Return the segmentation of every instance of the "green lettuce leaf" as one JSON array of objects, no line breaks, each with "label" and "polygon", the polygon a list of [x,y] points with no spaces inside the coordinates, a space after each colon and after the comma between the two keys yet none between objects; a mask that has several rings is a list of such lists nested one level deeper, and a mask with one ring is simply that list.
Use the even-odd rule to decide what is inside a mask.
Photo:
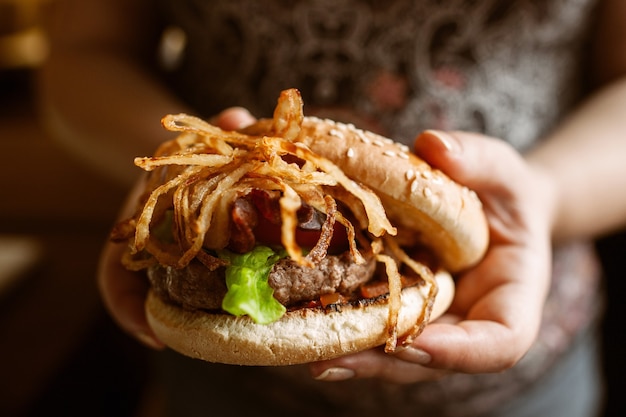
[{"label": "green lettuce leaf", "polygon": [[258,324],[268,324],[277,320],[284,315],[286,308],[273,297],[274,290],[268,285],[268,277],[272,266],[285,254],[279,254],[267,246],[257,246],[250,252],[243,254],[237,254],[224,250],[219,252],[219,257],[226,260],[230,263],[226,268],[226,283],[228,290],[222,302],[222,309],[236,316],[248,315]]}]

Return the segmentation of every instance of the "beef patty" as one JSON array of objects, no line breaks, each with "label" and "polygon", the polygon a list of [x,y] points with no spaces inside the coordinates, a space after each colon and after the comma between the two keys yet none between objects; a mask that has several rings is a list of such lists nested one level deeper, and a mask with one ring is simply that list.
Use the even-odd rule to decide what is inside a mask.
[{"label": "beef patty", "polygon": [[[267,283],[274,289],[274,296],[279,302],[287,307],[307,300],[316,300],[322,295],[336,292],[347,295],[359,288],[364,283],[370,280],[375,271],[376,263],[373,255],[363,254],[366,260],[363,264],[355,264],[350,252],[339,255],[323,257],[315,268],[301,266],[289,258],[282,259],[273,266]],[[161,297],[189,309],[199,309],[214,310],[221,309],[222,300],[227,291],[224,276],[224,267],[211,271],[199,262],[195,261],[182,269],[157,265],[148,268],[148,277],[155,292]]]}]

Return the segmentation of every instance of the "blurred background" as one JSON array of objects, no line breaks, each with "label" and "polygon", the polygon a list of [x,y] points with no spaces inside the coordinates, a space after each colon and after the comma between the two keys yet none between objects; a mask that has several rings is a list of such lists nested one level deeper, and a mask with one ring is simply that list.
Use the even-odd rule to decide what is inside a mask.
[{"label": "blurred background", "polygon": [[[0,378],[0,416],[152,416],[158,414],[159,397],[150,379],[150,352],[120,332],[107,315],[100,301],[95,282],[98,253],[126,191],[97,176],[80,162],[67,155],[59,145],[50,140],[38,122],[36,92],[34,80],[38,66],[46,59],[47,43],[42,24],[46,9],[55,0],[0,0],[0,188],[2,192],[0,207]],[[625,300],[626,236],[617,234],[598,241],[598,248],[606,268],[608,301],[604,343],[605,370],[609,387],[606,416],[626,416],[626,398],[621,391],[623,374],[626,369],[626,304]]]},{"label": "blurred background", "polygon": [[94,278],[98,254],[126,191],[96,176],[49,139],[38,122],[34,78],[38,66],[46,59],[47,45],[40,21],[51,1],[41,0],[0,0],[0,187],[2,194],[0,201],[0,379],[0,416],[124,416],[153,415],[143,403],[149,375],[146,365],[150,353],[119,331],[106,314],[99,299]]}]

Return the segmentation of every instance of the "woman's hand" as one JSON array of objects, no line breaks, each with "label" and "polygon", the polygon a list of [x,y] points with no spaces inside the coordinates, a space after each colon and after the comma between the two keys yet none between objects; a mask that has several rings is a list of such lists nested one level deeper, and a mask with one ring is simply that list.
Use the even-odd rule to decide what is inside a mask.
[{"label": "woman's hand", "polygon": [[527,164],[519,154],[504,142],[479,135],[461,132],[442,132],[428,131],[418,137],[415,144],[415,152],[432,165],[477,192],[483,203],[490,227],[490,245],[485,257],[479,264],[458,276],[455,299],[446,315],[427,326],[422,334],[408,347],[399,349],[395,354],[386,354],[379,348],[328,361],[310,364],[311,374],[318,379],[331,380],[378,377],[392,382],[405,383],[438,378],[450,372],[480,373],[501,371],[514,365],[527,351],[535,339],[540,323],[543,305],[549,283],[551,266],[550,233],[555,204],[551,184],[541,172]]},{"label": "woman's hand", "polygon": [[[122,329],[146,345],[156,349],[161,349],[165,346],[156,336],[149,326],[147,322],[144,310],[144,304],[149,285],[144,273],[135,273],[127,270],[121,265],[120,261],[126,245],[106,242],[101,255],[98,273],[98,284],[105,305],[112,317]],[[212,120],[216,125],[226,130],[234,130],[255,122],[254,118],[246,109],[236,107],[225,110]],[[133,212],[138,197],[141,193],[143,184],[139,182],[132,190],[120,214],[120,219],[129,217]]]}]

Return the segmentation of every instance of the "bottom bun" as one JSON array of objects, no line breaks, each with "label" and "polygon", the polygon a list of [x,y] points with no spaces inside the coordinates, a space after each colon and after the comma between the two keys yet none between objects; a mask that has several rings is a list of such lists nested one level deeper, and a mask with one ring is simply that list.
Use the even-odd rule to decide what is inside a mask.
[{"label": "bottom bun", "polygon": [[[289,311],[279,320],[267,325],[256,324],[247,316],[236,317],[228,314],[212,313],[197,310],[191,311],[163,301],[151,290],[146,301],[146,311],[149,324],[159,339],[169,347],[187,356],[210,362],[243,365],[291,365],[329,359],[383,345],[387,338],[388,305],[386,296],[359,303],[322,308],[308,308]],[[402,335],[414,328],[421,314],[424,298],[428,292],[428,285],[405,288],[402,292],[402,305],[398,321],[398,334]],[[454,294],[454,284],[450,275],[440,271],[436,276],[439,288],[431,316],[431,320],[443,314],[450,304]]]}]

